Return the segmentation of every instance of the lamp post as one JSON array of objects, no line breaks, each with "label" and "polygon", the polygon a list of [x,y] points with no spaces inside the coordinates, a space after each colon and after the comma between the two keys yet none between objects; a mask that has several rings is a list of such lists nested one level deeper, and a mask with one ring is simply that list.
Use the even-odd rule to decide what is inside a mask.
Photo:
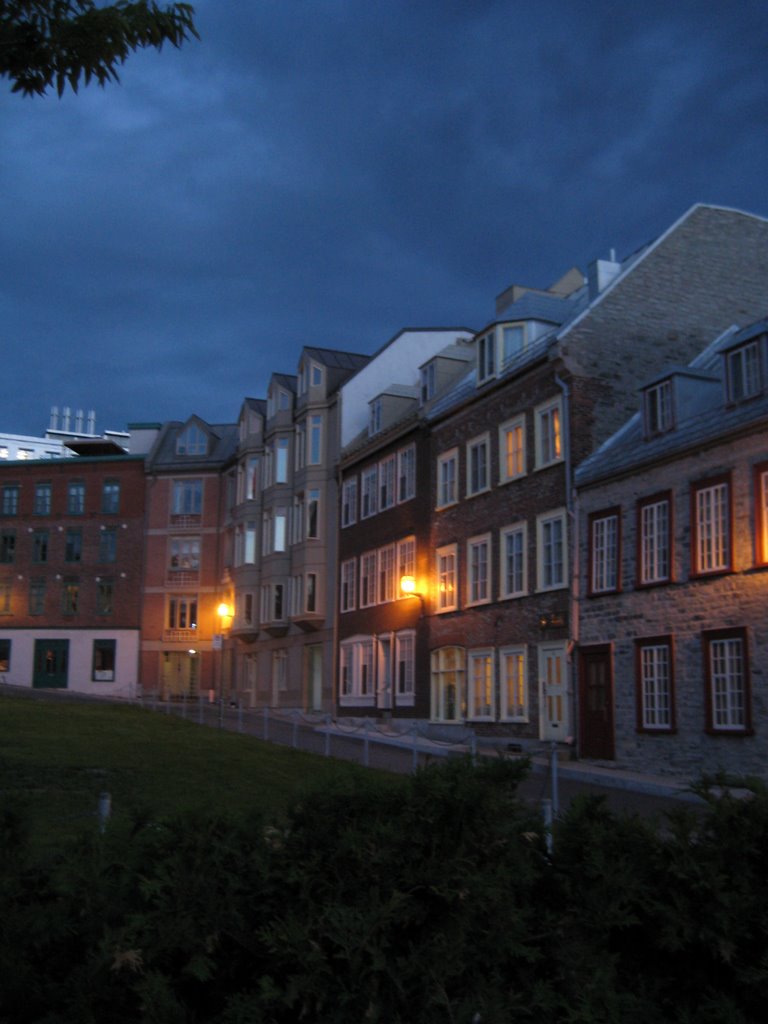
[{"label": "lamp post", "polygon": [[412,575],[403,575],[400,579],[400,590],[402,595],[418,597],[421,606],[420,613],[421,618],[424,613],[424,595],[417,590],[417,585],[416,578]]},{"label": "lamp post", "polygon": [[215,639],[214,648],[218,648],[220,652],[219,679],[219,684],[218,689],[220,702],[223,707],[224,691],[224,633],[231,625],[233,616],[233,612],[230,606],[226,601],[221,601],[217,607],[216,611],[219,623],[219,632]]}]

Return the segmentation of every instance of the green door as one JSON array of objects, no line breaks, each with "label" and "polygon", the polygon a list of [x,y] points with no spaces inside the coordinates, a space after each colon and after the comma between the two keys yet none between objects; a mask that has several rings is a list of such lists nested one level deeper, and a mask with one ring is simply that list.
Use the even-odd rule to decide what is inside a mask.
[{"label": "green door", "polygon": [[46,688],[67,688],[69,640],[55,639],[35,640],[33,687]]}]

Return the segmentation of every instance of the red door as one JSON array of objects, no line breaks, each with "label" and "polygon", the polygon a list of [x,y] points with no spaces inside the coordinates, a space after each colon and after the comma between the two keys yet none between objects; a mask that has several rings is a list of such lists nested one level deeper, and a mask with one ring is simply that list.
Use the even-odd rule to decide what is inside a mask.
[{"label": "red door", "polygon": [[615,758],[614,741],[612,654],[610,646],[583,648],[580,653],[579,693],[580,697],[580,755],[585,758],[610,759]]}]

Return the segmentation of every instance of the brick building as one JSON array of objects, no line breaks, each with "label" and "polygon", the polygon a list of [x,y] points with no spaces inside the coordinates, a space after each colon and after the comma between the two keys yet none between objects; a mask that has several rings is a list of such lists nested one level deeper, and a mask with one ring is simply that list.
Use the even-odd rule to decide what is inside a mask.
[{"label": "brick building", "polygon": [[144,532],[144,471],[142,455],[126,455],[110,442],[99,442],[82,448],[93,453],[65,459],[0,463],[0,679],[19,686],[65,688],[79,692],[118,697],[134,696],[138,680]]},{"label": "brick building", "polygon": [[672,772],[685,778],[718,771],[765,776],[768,759],[768,698],[766,688],[768,556],[768,322],[764,320],[743,330],[729,329],[688,366],[669,368],[642,387],[640,410],[577,470],[581,569],[579,610],[579,745],[581,756],[609,759],[636,770]]}]

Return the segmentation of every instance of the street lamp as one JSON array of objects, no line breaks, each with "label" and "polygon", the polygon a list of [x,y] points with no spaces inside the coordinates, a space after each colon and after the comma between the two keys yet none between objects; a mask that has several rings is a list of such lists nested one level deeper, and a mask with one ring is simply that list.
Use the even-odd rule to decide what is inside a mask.
[{"label": "street lamp", "polygon": [[400,591],[403,596],[412,596],[420,598],[421,607],[420,616],[424,615],[424,595],[417,591],[417,587],[416,578],[411,574],[401,576],[400,581]]}]

